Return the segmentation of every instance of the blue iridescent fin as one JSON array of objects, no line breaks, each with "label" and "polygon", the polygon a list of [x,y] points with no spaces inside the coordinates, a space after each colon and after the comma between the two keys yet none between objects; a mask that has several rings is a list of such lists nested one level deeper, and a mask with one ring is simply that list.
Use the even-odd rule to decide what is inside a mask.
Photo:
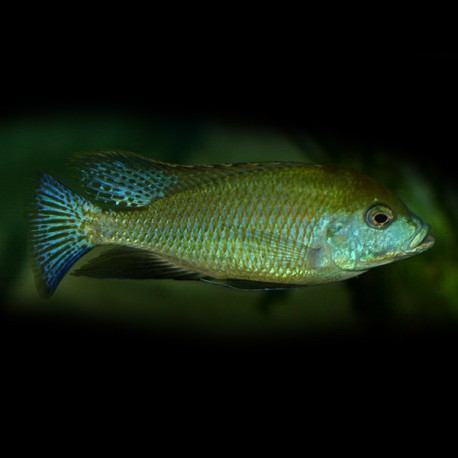
[{"label": "blue iridescent fin", "polygon": [[79,153],[72,155],[71,162],[72,166],[78,170],[80,179],[91,197],[109,206],[129,208],[139,208],[147,205],[156,199],[165,197],[212,181],[230,176],[257,172],[268,169],[276,169],[282,167],[304,167],[302,163],[284,162],[246,163],[207,165],[182,165],[170,164],[154,160],[131,152],[113,151],[102,151],[90,153]]},{"label": "blue iridescent fin", "polygon": [[93,205],[72,192],[47,174],[43,174],[38,183],[32,207],[27,216],[29,221],[33,254],[33,264],[37,287],[43,297],[51,296],[64,276],[77,260],[92,248],[86,237],[83,225],[84,216],[83,212]]},{"label": "blue iridescent fin", "polygon": [[177,180],[162,170],[161,164],[132,153],[106,151],[93,153],[79,153],[71,156],[71,165],[78,170],[82,184],[93,198],[108,205],[136,208],[148,205],[152,200],[166,196],[164,189],[175,184]]}]

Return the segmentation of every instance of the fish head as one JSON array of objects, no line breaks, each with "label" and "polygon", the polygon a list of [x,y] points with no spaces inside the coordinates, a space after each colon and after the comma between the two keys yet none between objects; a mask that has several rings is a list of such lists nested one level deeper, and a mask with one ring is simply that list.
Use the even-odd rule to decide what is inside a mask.
[{"label": "fish head", "polygon": [[359,189],[359,195],[352,200],[347,198],[347,205],[333,215],[326,227],[326,241],[333,261],[341,270],[350,271],[363,271],[399,260],[424,252],[433,246],[435,241],[430,233],[431,227],[406,207],[406,205],[387,189],[371,181],[371,186],[369,192],[365,189]]}]

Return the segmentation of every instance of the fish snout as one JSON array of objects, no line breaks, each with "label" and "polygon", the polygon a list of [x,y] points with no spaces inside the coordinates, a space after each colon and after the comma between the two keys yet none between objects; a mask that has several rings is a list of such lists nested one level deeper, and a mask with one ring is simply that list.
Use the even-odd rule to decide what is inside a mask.
[{"label": "fish snout", "polygon": [[421,222],[418,228],[410,238],[407,242],[406,247],[406,252],[413,253],[424,251],[428,249],[434,245],[435,239],[430,235],[431,227],[428,223]]}]

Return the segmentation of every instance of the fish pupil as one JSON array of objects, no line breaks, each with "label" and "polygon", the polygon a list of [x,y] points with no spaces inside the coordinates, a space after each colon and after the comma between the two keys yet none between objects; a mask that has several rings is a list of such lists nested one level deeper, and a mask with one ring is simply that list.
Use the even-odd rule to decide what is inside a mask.
[{"label": "fish pupil", "polygon": [[382,213],[377,213],[374,217],[374,219],[376,223],[381,225],[386,223],[388,221],[388,217],[386,214]]}]

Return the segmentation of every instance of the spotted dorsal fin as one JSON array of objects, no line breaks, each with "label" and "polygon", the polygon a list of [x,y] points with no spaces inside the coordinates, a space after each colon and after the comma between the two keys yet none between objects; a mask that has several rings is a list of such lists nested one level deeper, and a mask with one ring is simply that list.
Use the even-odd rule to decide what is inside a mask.
[{"label": "spotted dorsal fin", "polygon": [[305,164],[292,162],[241,163],[210,165],[179,165],[160,162],[131,152],[115,151],[101,151],[99,152],[74,154],[71,159],[71,164],[79,173],[80,179],[83,185],[92,198],[109,206],[129,208],[138,208],[148,205],[154,200],[175,194],[215,180],[235,175],[254,173],[271,169],[306,166]]}]

